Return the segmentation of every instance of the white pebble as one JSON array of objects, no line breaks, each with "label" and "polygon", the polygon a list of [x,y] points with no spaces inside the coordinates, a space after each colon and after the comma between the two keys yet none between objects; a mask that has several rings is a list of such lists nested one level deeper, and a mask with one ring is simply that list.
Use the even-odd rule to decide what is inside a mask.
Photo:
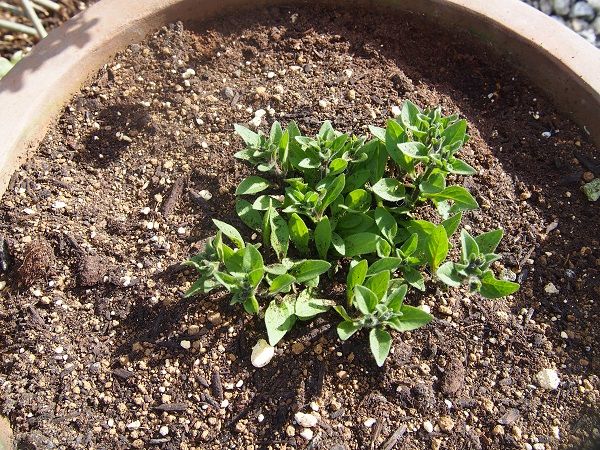
[{"label": "white pebble", "polygon": [[423,422],[423,429],[428,433],[432,433],[434,429],[433,425],[431,421],[427,421]]},{"label": "white pebble", "polygon": [[188,340],[183,340],[180,342],[180,346],[183,348],[187,350],[190,349],[191,346],[191,342]]},{"label": "white pebble", "polygon": [[266,366],[270,362],[273,357],[275,353],[275,349],[270,345],[264,339],[260,339],[255,345],[252,350],[251,361],[253,366],[259,368]]},{"label": "white pebble", "polygon": [[392,115],[395,117],[400,116],[401,112],[401,110],[397,105],[393,105],[391,109]]},{"label": "white pebble", "polygon": [[564,331],[560,331],[562,332],[560,334],[561,338],[566,339],[568,338],[568,334]]},{"label": "white pebble", "polygon": [[271,72],[273,71],[267,73],[267,78],[271,79],[275,77],[276,76],[275,72]]},{"label": "white pebble", "polygon": [[138,420],[137,420],[125,425],[130,429],[136,429],[140,428],[141,424],[142,423]]},{"label": "white pebble", "polygon": [[184,79],[188,79],[192,77],[197,74],[196,73],[194,69],[189,68],[182,74],[182,78]]},{"label": "white pebble", "polygon": [[179,227],[177,231],[178,234],[181,235],[185,235],[186,233],[186,228],[184,227]]},{"label": "white pebble", "polygon": [[127,275],[122,277],[121,278],[120,280],[123,286],[126,287],[130,286],[132,279],[130,276]]},{"label": "white pebble", "polygon": [[226,409],[229,405],[229,401],[228,399],[224,399],[221,403],[220,406],[222,409]]},{"label": "white pebble", "polygon": [[305,428],[300,432],[300,436],[304,438],[305,440],[309,441],[313,439],[314,433],[311,429],[307,428]]},{"label": "white pebble", "polygon": [[53,209],[57,210],[65,208],[67,205],[65,202],[61,201],[55,201],[52,206]]},{"label": "white pebble", "polygon": [[56,354],[62,354],[64,352],[64,348],[61,346],[57,346],[59,347],[56,347],[54,351],[55,351]]},{"label": "white pebble", "polygon": [[147,205],[145,208],[140,209],[140,213],[146,216],[149,214],[150,214],[150,209]]},{"label": "white pebble", "polygon": [[552,283],[550,281],[544,288],[545,292],[549,294],[555,294],[559,293],[559,289]]},{"label": "white pebble", "polygon": [[546,138],[550,138],[552,136],[551,132],[547,131],[546,131],[542,133],[542,137]]},{"label": "white pebble", "polygon": [[558,388],[560,381],[557,371],[553,369],[546,368],[537,373],[535,376],[539,386],[544,389],[550,390],[554,390]]},{"label": "white pebble", "polygon": [[553,435],[556,439],[560,439],[560,430],[558,426],[552,426],[551,428]]},{"label": "white pebble", "polygon": [[370,428],[376,423],[376,419],[372,418],[367,418],[363,423],[366,428]]},{"label": "white pebble", "polygon": [[209,200],[212,198],[212,194],[207,190],[200,190],[199,193],[200,197],[204,199],[205,200]]},{"label": "white pebble", "polygon": [[263,414],[262,413],[257,416],[257,420],[260,424],[261,423],[263,422],[265,418]]},{"label": "white pebble", "polygon": [[311,414],[301,413],[303,412],[297,412],[294,417],[297,423],[301,426],[305,428],[311,428],[317,425],[318,421],[317,417]]},{"label": "white pebble", "polygon": [[6,286],[6,281],[0,281],[0,291],[4,289]]},{"label": "white pebble", "polygon": [[318,104],[320,108],[325,109],[329,106],[329,102],[327,100],[321,99],[323,100],[319,100]]},{"label": "white pebble", "polygon": [[169,433],[169,429],[168,427],[163,425],[164,426],[161,426],[159,430],[159,434],[162,436],[167,436]]},{"label": "white pebble", "polygon": [[418,308],[425,312],[429,314],[431,311],[431,309],[429,305],[425,304],[422,304],[418,306]]},{"label": "white pebble", "polygon": [[316,412],[319,411],[320,408],[318,404],[314,401],[311,401],[309,405],[312,411]]}]

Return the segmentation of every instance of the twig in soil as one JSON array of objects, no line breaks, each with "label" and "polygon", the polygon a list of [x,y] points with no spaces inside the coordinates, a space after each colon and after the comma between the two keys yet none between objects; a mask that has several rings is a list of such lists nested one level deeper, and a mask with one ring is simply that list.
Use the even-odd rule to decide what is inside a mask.
[{"label": "twig in soil", "polygon": [[380,420],[377,420],[373,435],[371,440],[370,447],[371,450],[374,450],[375,448],[376,443],[379,438],[380,437],[383,426],[383,422],[381,418],[378,419]]},{"label": "twig in soil", "polygon": [[223,401],[223,389],[220,374],[218,370],[214,370],[212,374],[211,379],[211,391],[212,393],[219,401]]},{"label": "twig in soil", "polygon": [[164,218],[166,218],[172,213],[178,202],[183,192],[186,181],[186,177],[180,177],[176,179],[176,180],[170,190],[168,195],[161,208],[161,211]]},{"label": "twig in soil", "polygon": [[168,404],[164,403],[154,408],[155,409],[160,411],[173,412],[180,412],[185,411],[188,409],[188,405],[185,403],[176,403]]},{"label": "twig in soil", "polygon": [[381,448],[381,450],[391,450],[405,433],[407,428],[406,425],[402,424],[404,425],[399,426],[389,439],[385,442]]}]

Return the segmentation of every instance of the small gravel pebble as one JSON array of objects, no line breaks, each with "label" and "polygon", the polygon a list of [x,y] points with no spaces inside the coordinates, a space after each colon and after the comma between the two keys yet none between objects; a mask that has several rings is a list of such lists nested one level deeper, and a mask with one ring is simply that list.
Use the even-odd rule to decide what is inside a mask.
[{"label": "small gravel pebble", "polygon": [[535,376],[537,382],[540,387],[547,390],[554,390],[559,387],[560,381],[557,371],[553,369],[547,368],[538,372]]}]

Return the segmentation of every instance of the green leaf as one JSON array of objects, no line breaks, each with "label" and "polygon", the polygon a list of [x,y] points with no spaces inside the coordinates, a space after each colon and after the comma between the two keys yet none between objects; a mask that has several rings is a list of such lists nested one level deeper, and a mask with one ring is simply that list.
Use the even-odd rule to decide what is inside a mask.
[{"label": "green leaf", "polygon": [[272,295],[280,292],[288,292],[291,285],[296,282],[296,278],[289,274],[282,274],[273,279],[270,286],[269,291]]},{"label": "green leaf", "polygon": [[372,191],[378,196],[384,200],[393,202],[401,200],[405,198],[405,189],[404,185],[397,180],[392,178],[381,178],[376,184],[372,186]]},{"label": "green leaf", "polygon": [[426,161],[429,159],[428,152],[428,148],[420,142],[410,141],[406,142],[397,144],[399,151],[407,157],[412,159]]},{"label": "green leaf", "polygon": [[449,146],[454,146],[458,144],[462,145],[463,141],[464,142],[466,135],[467,122],[463,119],[456,122],[451,125],[444,130],[442,134],[442,138],[444,139],[444,146],[451,145]]},{"label": "green leaf", "polygon": [[247,272],[251,270],[260,269],[264,269],[264,264],[263,259],[261,254],[255,246],[250,244],[244,250],[240,250],[240,252],[243,252],[242,266],[243,270]]},{"label": "green leaf", "polygon": [[256,133],[241,125],[235,124],[234,127],[235,131],[243,140],[246,144],[250,146],[257,147],[260,142],[260,136]]},{"label": "green leaf", "polygon": [[382,271],[372,276],[364,283],[365,287],[372,291],[376,295],[378,300],[381,301],[387,293],[388,288],[388,284],[390,280],[390,271]]},{"label": "green leaf", "polygon": [[491,271],[487,271],[481,279],[481,287],[479,291],[482,296],[489,299],[494,299],[504,297],[512,294],[520,288],[519,284],[505,280],[499,280],[494,277]]},{"label": "green leaf", "polygon": [[451,163],[449,168],[449,172],[455,174],[469,176],[477,174],[477,170],[465,162],[459,159],[454,159]]},{"label": "green leaf", "polygon": [[254,176],[249,176],[242,181],[238,186],[236,190],[236,195],[248,195],[255,194],[262,191],[266,189],[270,186],[270,183],[262,177]]},{"label": "green leaf", "polygon": [[290,269],[290,273],[295,277],[298,283],[301,283],[305,281],[310,280],[320,275],[328,270],[332,266],[329,262],[321,260],[304,260],[294,264],[294,266]]},{"label": "green leaf", "polygon": [[447,236],[449,237],[453,235],[457,229],[460,224],[462,217],[462,212],[460,212],[456,214],[443,221],[442,224],[446,230]]},{"label": "green leaf", "polygon": [[392,342],[392,338],[388,332],[381,328],[375,328],[371,330],[369,335],[370,347],[372,353],[378,366],[382,367],[390,351]]},{"label": "green leaf", "polygon": [[327,253],[331,243],[332,238],[332,234],[331,227],[329,219],[325,216],[319,222],[316,227],[314,233],[314,237],[315,243],[319,256],[323,259],[327,259]]},{"label": "green leaf", "polygon": [[295,304],[295,315],[301,320],[309,320],[317,315],[327,311],[332,306],[336,304],[330,300],[313,298],[308,290],[305,290],[300,293],[297,298]]},{"label": "green leaf", "polygon": [[282,202],[272,196],[268,195],[261,195],[257,197],[252,205],[253,209],[260,210],[266,210],[270,207],[278,208],[282,206]]},{"label": "green leaf", "polygon": [[293,296],[286,296],[282,302],[278,302],[275,300],[271,301],[265,312],[265,324],[267,329],[268,339],[271,346],[275,346],[283,337],[288,331],[292,329],[297,319],[294,313],[294,300]]},{"label": "green leaf", "polygon": [[344,307],[345,306],[340,305],[336,305],[332,307],[344,320],[348,321],[352,321],[351,317],[349,316]]},{"label": "green leaf", "polygon": [[377,295],[372,291],[366,287],[361,285],[356,285],[354,289],[353,303],[361,313],[366,315],[372,313],[375,309],[378,302]]},{"label": "green leaf", "polygon": [[345,201],[345,206],[354,211],[359,212],[367,212],[370,208],[372,200],[372,195],[363,189],[356,189],[347,194]]},{"label": "green leaf", "polygon": [[385,128],[378,127],[370,125],[369,124],[369,129],[371,133],[372,133],[374,137],[382,141],[385,141],[385,132],[386,132]]},{"label": "green leaf", "polygon": [[397,288],[392,292],[391,292],[386,301],[388,308],[395,312],[400,312],[403,302],[408,290],[408,285],[402,285]]},{"label": "green leaf", "polygon": [[214,276],[218,282],[230,292],[235,292],[239,287],[239,282],[237,278],[225,272],[215,271]]},{"label": "green leaf", "polygon": [[417,233],[413,233],[402,245],[399,250],[404,257],[407,257],[413,254],[417,250],[419,241]]},{"label": "green leaf", "polygon": [[286,221],[279,215],[275,209],[269,208],[269,214],[270,226],[271,230],[270,237],[270,242],[272,247],[280,260],[287,255],[289,243],[289,229]]},{"label": "green leaf", "polygon": [[338,196],[342,192],[344,188],[345,182],[345,175],[341,174],[334,179],[326,188],[325,193],[320,203],[319,212],[321,215],[325,210]]},{"label": "green leaf", "polygon": [[352,298],[354,287],[360,285],[364,282],[367,273],[368,267],[368,263],[366,260],[362,260],[351,265],[347,275],[347,281],[346,289],[348,301]]},{"label": "green leaf", "polygon": [[464,263],[468,262],[471,255],[478,255],[480,252],[478,245],[475,239],[464,229],[461,232],[461,249],[462,259]]},{"label": "green leaf", "polygon": [[344,341],[350,338],[355,333],[360,330],[361,326],[349,320],[345,320],[337,325],[337,332],[340,340]]},{"label": "green leaf", "polygon": [[243,239],[237,229],[230,225],[224,222],[220,221],[216,219],[213,219],[213,222],[222,233],[226,235],[231,241],[235,245],[239,248],[244,248],[245,244]]},{"label": "green leaf", "polygon": [[426,247],[428,262],[432,271],[435,271],[442,261],[446,258],[449,248],[448,238],[445,229],[442,225],[438,225],[431,232],[426,241]]},{"label": "green leaf", "polygon": [[373,233],[365,232],[349,235],[344,241],[345,243],[345,256],[352,257],[359,255],[371,253],[375,253],[377,250],[379,242],[384,241],[381,237]]},{"label": "green leaf", "polygon": [[259,309],[259,305],[255,295],[253,294],[249,296],[243,301],[243,306],[245,310],[248,314],[254,314],[258,313]]},{"label": "green leaf", "polygon": [[500,242],[504,234],[503,229],[498,229],[481,234],[474,238],[478,245],[480,252],[484,254],[493,253],[496,249]]},{"label": "green leaf", "polygon": [[308,253],[309,231],[305,223],[301,217],[298,214],[294,213],[290,216],[288,224],[289,226],[289,234],[291,239],[295,246],[302,255]]},{"label": "green leaf", "polygon": [[398,229],[396,220],[386,209],[381,207],[377,207],[374,213],[375,222],[381,234],[388,242],[393,243],[397,233]]},{"label": "green leaf", "polygon": [[402,275],[404,279],[408,284],[417,289],[424,292],[425,290],[425,286],[424,279],[422,275],[419,271],[414,268],[410,266],[406,266],[402,268]]},{"label": "green leaf", "polygon": [[186,292],[184,295],[184,298],[189,298],[199,294],[203,294],[209,292],[217,286],[217,283],[212,279],[208,277],[203,276],[203,277],[198,278]]},{"label": "green leaf", "polygon": [[427,194],[426,197],[437,201],[443,201],[450,200],[454,201],[454,205],[450,208],[449,213],[451,214],[468,210],[477,209],[479,206],[474,197],[462,186],[451,186],[438,193],[432,194]]},{"label": "green leaf", "polygon": [[444,283],[449,286],[454,287],[459,287],[462,283],[462,278],[456,273],[454,263],[452,262],[446,262],[437,269],[436,273],[438,278]]},{"label": "green leaf", "polygon": [[400,117],[400,122],[406,127],[418,127],[420,123],[420,119],[418,117],[421,111],[418,106],[413,103],[409,101],[405,101],[402,107]]},{"label": "green leaf", "polygon": [[418,308],[404,304],[402,304],[401,311],[402,315],[399,319],[400,325],[393,328],[401,332],[410,331],[417,329],[426,325],[433,320],[433,316]]},{"label": "green leaf", "polygon": [[362,170],[357,170],[352,172],[346,179],[345,187],[345,191],[349,192],[356,189],[363,187],[369,179],[371,175],[370,171],[366,169]]},{"label": "green leaf", "polygon": [[383,271],[387,271],[394,272],[402,263],[402,258],[394,257],[385,257],[376,260],[368,269],[367,276],[371,276]]},{"label": "green leaf", "polygon": [[343,239],[336,233],[332,233],[331,238],[331,245],[339,255],[344,256],[345,254],[345,243]]},{"label": "green leaf", "polygon": [[254,269],[247,274],[248,281],[253,288],[256,288],[260,283],[261,282],[264,275],[264,268],[260,268]]},{"label": "green leaf", "polygon": [[329,165],[329,171],[328,175],[330,176],[339,174],[345,170],[348,166],[348,161],[342,158],[335,158]]},{"label": "green leaf", "polygon": [[407,137],[399,123],[394,120],[388,120],[387,125],[385,147],[388,154],[406,173],[411,174],[414,172],[414,161],[399,150],[398,143],[406,141]]},{"label": "green leaf", "polygon": [[243,199],[237,199],[235,208],[239,218],[250,228],[256,231],[261,231],[262,227],[262,216],[259,212],[255,210],[249,202]]}]

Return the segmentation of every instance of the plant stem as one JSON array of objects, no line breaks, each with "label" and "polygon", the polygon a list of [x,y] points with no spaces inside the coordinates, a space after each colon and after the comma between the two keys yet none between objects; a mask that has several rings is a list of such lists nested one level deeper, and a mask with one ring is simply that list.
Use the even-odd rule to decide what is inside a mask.
[{"label": "plant stem", "polygon": [[37,33],[40,38],[44,38],[48,35],[41,21],[37,15],[30,0],[20,0],[23,7],[24,11],[27,16],[32,22]]}]

